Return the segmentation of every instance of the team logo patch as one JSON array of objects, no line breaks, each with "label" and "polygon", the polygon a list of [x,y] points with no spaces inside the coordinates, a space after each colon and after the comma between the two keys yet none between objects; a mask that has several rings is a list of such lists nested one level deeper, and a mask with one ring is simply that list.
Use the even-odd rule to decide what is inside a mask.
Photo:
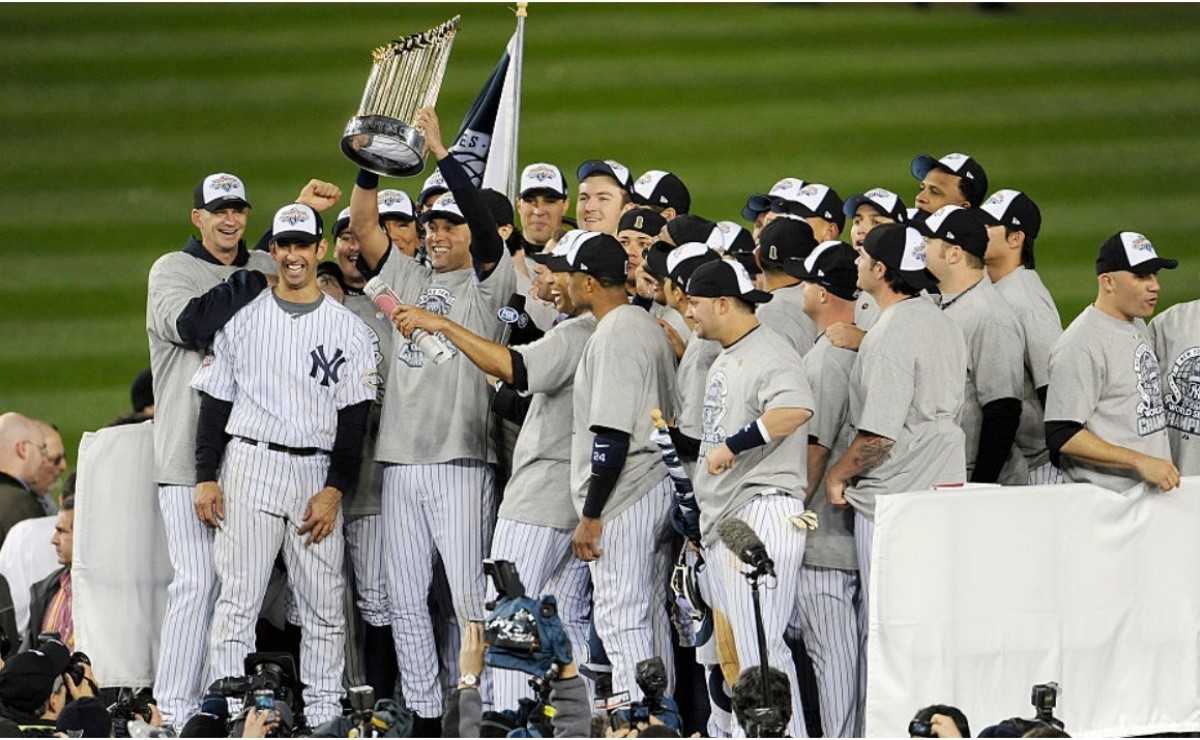
[{"label": "team logo patch", "polygon": [[339,374],[342,366],[348,361],[341,349],[336,349],[333,357],[327,357],[324,345],[320,345],[309,353],[313,362],[310,372],[310,377],[316,379],[319,371],[322,375],[318,383],[323,386],[328,387],[331,379],[334,383],[339,382]]},{"label": "team logo patch", "polygon": [[202,360],[202,366],[207,367],[211,366],[214,363],[215,359],[214,355],[211,353],[206,353]]},{"label": "team logo patch", "polygon": [[295,226],[301,223],[305,223],[311,219],[310,213],[307,209],[300,207],[296,207],[282,211],[277,214],[276,219],[291,226]]},{"label": "team logo patch", "polygon": [[408,199],[397,191],[385,191],[387,194],[381,194],[379,201],[379,205],[394,206],[404,204]]},{"label": "team logo patch", "polygon": [[1151,252],[1153,251],[1153,247],[1151,243],[1145,236],[1138,234],[1128,241],[1129,249],[1133,251]]},{"label": "team logo patch", "polygon": [[241,182],[236,177],[229,175],[221,175],[211,179],[208,184],[211,189],[218,190],[228,193],[241,188]]},{"label": "team logo patch", "polygon": [[503,322],[507,324],[513,324],[518,322],[520,318],[520,313],[514,307],[508,306],[503,306],[497,313],[498,318]]},{"label": "team logo patch", "polygon": [[546,166],[540,166],[534,168],[526,174],[528,178],[538,182],[547,182],[557,179],[557,172],[551,168]]},{"label": "team logo patch", "polygon": [[1006,200],[1006,195],[1001,192],[997,192],[988,198],[983,205],[1002,205]]},{"label": "team logo patch", "polygon": [[1187,434],[1200,434],[1200,347],[1192,347],[1181,354],[1172,365],[1166,378],[1167,390],[1165,401],[1167,426]]},{"label": "team logo patch", "polygon": [[806,186],[799,191],[799,195],[809,197],[815,195],[819,192],[819,188],[815,185],[810,184]]},{"label": "team logo patch", "polygon": [[1138,432],[1140,436],[1146,436],[1164,429],[1166,425],[1166,418],[1161,390],[1160,372],[1155,355],[1147,343],[1141,342],[1135,351],[1134,364],[1139,399],[1136,410]]}]

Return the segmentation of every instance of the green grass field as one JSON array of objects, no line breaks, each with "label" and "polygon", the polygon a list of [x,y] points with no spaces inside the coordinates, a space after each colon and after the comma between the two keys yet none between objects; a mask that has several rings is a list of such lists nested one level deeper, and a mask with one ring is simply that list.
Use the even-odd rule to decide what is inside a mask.
[{"label": "green grass field", "polygon": [[[615,157],[635,171],[669,168],[690,184],[697,214],[736,221],[745,196],[789,175],[830,184],[844,196],[879,184],[912,199],[916,186],[907,169],[915,153],[969,152],[986,166],[993,190],[1012,186],[1032,194],[1044,213],[1038,265],[1067,322],[1092,298],[1094,250],[1105,237],[1121,229],[1144,231],[1163,254],[1183,258],[1181,269],[1166,275],[1163,305],[1197,296],[1200,154],[1200,5],[1024,5],[988,14],[968,5],[532,4],[527,28],[521,160],[558,162],[569,173],[585,158]],[[0,227],[4,234],[0,275],[0,411],[14,409],[61,424],[72,461],[79,436],[127,410],[129,381],[149,362],[143,312],[148,268],[159,254],[179,248],[190,231],[191,188],[206,173],[227,170],[244,177],[254,206],[248,234],[256,236],[313,175],[350,186],[354,171],[338,150],[339,135],[362,95],[372,46],[464,15],[438,105],[447,129],[456,128],[516,24],[507,4],[384,4],[0,5]],[[414,193],[420,180],[395,183]]]}]

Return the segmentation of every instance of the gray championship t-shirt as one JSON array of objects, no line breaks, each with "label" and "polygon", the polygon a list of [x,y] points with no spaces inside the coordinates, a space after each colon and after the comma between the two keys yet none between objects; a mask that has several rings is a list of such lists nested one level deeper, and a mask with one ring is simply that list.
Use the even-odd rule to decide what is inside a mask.
[{"label": "gray championship t-shirt", "polygon": [[521,356],[527,371],[528,392],[532,397],[527,415],[514,447],[512,471],[499,512],[501,518],[563,530],[572,529],[578,524],[578,517],[571,493],[571,443],[575,373],[589,339],[595,330],[597,322],[593,314],[587,313],[557,324],[541,338],[531,343],[513,348]]},{"label": "gray championship t-shirt", "polygon": [[362,459],[357,484],[354,490],[346,493],[342,501],[342,508],[346,518],[381,514],[382,465],[375,460],[375,452],[380,425],[384,387],[390,363],[383,360],[390,357],[393,335],[398,335],[390,319],[364,294],[347,294],[343,304],[372,330],[378,342],[379,352],[376,361],[380,382],[376,400],[371,407],[363,440]]},{"label": "gray championship t-shirt", "polygon": [[[823,333],[803,360],[803,368],[813,396],[814,415],[804,428],[810,440],[830,450],[827,469],[845,453],[853,434],[849,421],[849,381],[857,355],[854,351],[835,347]],[[807,506],[818,514],[819,527],[807,533],[804,560],[804,565],[849,570],[857,570],[853,530],[853,509],[849,507],[834,507],[827,501],[823,476]]]},{"label": "gray championship t-shirt", "polygon": [[163,485],[195,486],[195,435],[199,412],[199,395],[189,386],[205,354],[184,345],[176,326],[177,318],[191,300],[203,295],[240,269],[256,270],[273,275],[278,271],[268,252],[250,251],[248,261],[243,267],[212,263],[178,250],[158,258],[149,272],[146,319],[155,401],[154,435],[156,482]]},{"label": "gray championship t-shirt", "polygon": [[651,439],[653,425],[650,410],[660,409],[665,419],[674,417],[675,375],[675,355],[663,330],[646,310],[636,306],[622,305],[613,309],[603,317],[587,344],[575,376],[571,457],[572,470],[571,483],[577,515],[581,513],[588,489],[595,427],[606,427],[631,434],[626,462],[602,513],[602,521],[609,522],[660,483],[668,474],[659,449]]},{"label": "gray championship t-shirt", "polygon": [[715,541],[717,525],[756,496],[777,493],[803,500],[807,479],[807,423],[788,436],[742,452],[733,467],[715,475],[709,474],[703,458],[709,451],[769,410],[779,408],[799,408],[811,411],[814,407],[812,393],[804,376],[800,356],[791,347],[789,341],[761,325],[723,350],[710,368],[704,400],[704,425],[694,483],[696,498],[701,510],[700,523],[702,542],[707,547]]},{"label": "gray championship t-shirt", "polygon": [[[1045,418],[1049,421],[1074,421],[1104,441],[1162,459],[1170,459],[1171,453],[1167,433],[1158,362],[1146,334],[1146,326],[1140,318],[1125,322],[1089,305],[1069,326],[1055,345],[1050,356],[1050,380]],[[1066,481],[1091,483],[1120,493],[1141,482],[1135,471],[1093,465],[1063,454],[1060,465]]]},{"label": "gray championship t-shirt", "polygon": [[1028,469],[1033,470],[1050,461],[1045,439],[1043,406],[1037,395],[1037,389],[1048,384],[1050,351],[1062,333],[1061,319],[1053,299],[1035,271],[1020,267],[993,285],[1012,308],[1024,332],[1025,348],[1022,416],[1016,439],[1017,446],[1026,460]]},{"label": "gray championship t-shirt", "polygon": [[860,291],[859,295],[855,302],[855,315],[854,322],[857,327],[864,331],[868,331],[877,323],[880,313],[878,304],[874,297],[864,291]]},{"label": "gray championship t-shirt", "polygon": [[650,309],[650,315],[654,318],[660,318],[667,322],[677,333],[680,337],[685,347],[690,344],[692,337],[692,331],[681,314],[677,311],[669,306],[653,303]]},{"label": "gray championship t-shirt", "polygon": [[[491,433],[490,392],[484,373],[459,353],[452,343],[442,337],[453,357],[438,366],[428,359],[416,343],[395,335],[386,385],[376,459],[387,464],[431,464],[466,458],[493,463],[497,461]],[[403,302],[446,316],[475,334],[498,343],[506,326],[496,315],[515,290],[515,272],[506,249],[492,272],[481,282],[472,267],[440,273],[422,265],[393,247],[379,274]]]},{"label": "gray championship t-shirt", "polygon": [[813,347],[819,333],[814,323],[803,311],[803,303],[802,283],[773,290],[772,300],[756,307],[756,316],[760,324],[774,331],[788,342],[801,358]]},{"label": "gray championship t-shirt", "polygon": [[[966,436],[965,448],[968,480],[973,471],[980,438],[984,406],[993,401],[1006,398],[1022,399],[1024,391],[1024,336],[1015,314],[1007,302],[995,289],[985,275],[977,284],[960,294],[943,294],[941,305],[944,312],[962,329],[968,352],[968,360],[963,412],[960,424]],[[1014,443],[998,482],[1009,485],[1023,485],[1028,483],[1028,470],[1024,457]]]},{"label": "gray championship t-shirt", "polygon": [[687,346],[678,366],[675,404],[677,411],[676,427],[686,436],[696,439],[701,437],[703,427],[704,401],[707,374],[712,364],[722,351],[719,342],[695,337]]},{"label": "gray championship t-shirt", "polygon": [[1148,330],[1162,370],[1165,413],[1173,461],[1183,475],[1200,475],[1200,300],[1172,306],[1151,321]]},{"label": "gray championship t-shirt", "polygon": [[863,431],[891,439],[894,443],[885,460],[852,482],[845,495],[854,508],[873,520],[876,496],[931,489],[934,485],[966,482],[965,437],[958,421],[963,407],[967,361],[964,337],[952,320],[930,301],[917,297],[904,300],[886,309],[864,339],[850,379],[850,419],[856,434]]}]

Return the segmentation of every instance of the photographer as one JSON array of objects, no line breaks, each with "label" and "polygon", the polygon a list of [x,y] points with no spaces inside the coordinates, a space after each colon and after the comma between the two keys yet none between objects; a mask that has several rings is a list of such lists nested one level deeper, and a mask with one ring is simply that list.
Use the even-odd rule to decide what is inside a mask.
[{"label": "photographer", "polygon": [[765,692],[762,684],[761,671],[759,665],[744,669],[734,684],[732,701],[733,711],[739,726],[745,730],[746,737],[783,737],[792,717],[791,689],[788,675],[774,668],[768,668],[768,680]]},{"label": "photographer", "polygon": [[8,661],[0,671],[0,718],[7,721],[2,728],[12,732],[15,724],[17,735],[27,737],[46,737],[54,735],[58,718],[67,703],[79,698],[96,696],[98,689],[89,664],[81,653],[70,654],[65,646],[56,641],[48,641],[38,647],[18,654]]},{"label": "photographer", "polygon": [[908,726],[909,737],[966,738],[971,737],[968,720],[963,712],[956,707],[945,705],[931,705],[918,711]]}]

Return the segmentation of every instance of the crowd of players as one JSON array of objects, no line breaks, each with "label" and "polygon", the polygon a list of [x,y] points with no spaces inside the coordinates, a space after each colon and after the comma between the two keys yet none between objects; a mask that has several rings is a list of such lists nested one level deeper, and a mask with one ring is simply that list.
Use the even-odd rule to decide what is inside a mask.
[{"label": "crowd of players", "polygon": [[[462,629],[474,647],[496,590],[484,577],[484,558],[513,562],[529,595],[553,594],[563,641],[551,658],[558,680],[577,680],[589,699],[640,698],[639,666],[657,655],[689,728],[724,737],[753,733],[731,713],[731,686],[761,659],[744,561],[759,542],[773,562],[762,602],[768,662],[786,675],[792,708],[786,734],[862,735],[867,587],[876,496],[968,483],[1045,484],[1066,481],[1167,492],[1200,469],[1200,302],[1174,306],[1152,322],[1160,270],[1175,268],[1142,234],[1121,230],[1098,247],[1096,300],[1064,332],[1054,301],[1033,268],[1042,215],[1030,195],[1011,188],[990,192],[984,167],[964,153],[914,158],[915,208],[881,187],[844,199],[828,184],[788,177],[749,197],[741,215],[750,227],[698,217],[682,179],[659,169],[636,177],[615,159],[585,161],[573,187],[553,163],[524,167],[515,203],[479,187],[443,143],[436,112],[426,108],[416,120],[438,165],[415,200],[363,170],[327,233],[322,215],[343,199],[341,187],[316,179],[276,213],[257,250],[245,246],[249,202],[241,180],[222,172],[196,186],[191,219],[199,234],[157,262],[150,273],[147,312],[154,386],[157,483],[175,572],[154,689],[166,723],[180,726],[199,711],[206,686],[242,671],[275,558],[281,554],[292,594],[288,618],[304,633],[299,661],[308,724],[339,717],[344,684],[359,678],[413,710],[416,736],[439,736],[448,697],[479,694],[483,708],[516,708],[534,671],[459,667]],[[803,662],[810,662],[816,691],[801,692]],[[342,591],[350,588],[355,609],[346,617]],[[666,435],[655,433],[655,410],[667,420]]]}]

